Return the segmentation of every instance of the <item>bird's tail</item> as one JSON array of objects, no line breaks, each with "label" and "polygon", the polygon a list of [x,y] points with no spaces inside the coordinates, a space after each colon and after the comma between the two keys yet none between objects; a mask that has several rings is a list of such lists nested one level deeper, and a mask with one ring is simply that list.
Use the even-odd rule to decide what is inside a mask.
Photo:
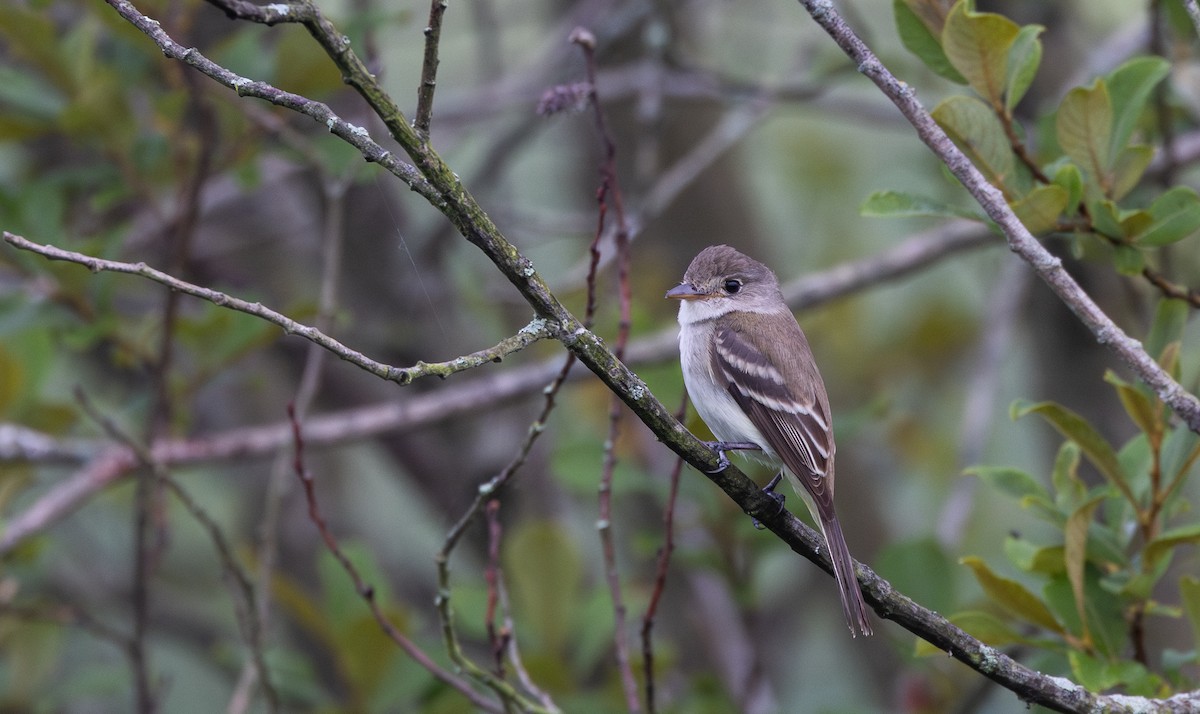
[{"label": "bird's tail", "polygon": [[827,518],[822,514],[821,521],[822,531],[827,544],[836,579],[839,587],[841,602],[847,624],[853,636],[860,634],[871,635],[872,631],[867,608],[862,596],[855,573],[854,563],[851,557],[836,514],[830,514]]}]

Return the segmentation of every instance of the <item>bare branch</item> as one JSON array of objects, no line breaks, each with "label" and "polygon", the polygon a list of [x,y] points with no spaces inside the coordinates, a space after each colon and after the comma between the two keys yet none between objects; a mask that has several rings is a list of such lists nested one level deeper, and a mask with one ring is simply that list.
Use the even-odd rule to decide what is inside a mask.
[{"label": "bare branch", "polygon": [[[502,371],[401,400],[323,414],[307,420],[305,439],[310,446],[344,443],[455,418],[544,388],[562,368],[560,356],[531,365]],[[24,511],[11,519],[0,539],[1,555],[27,538],[53,525],[95,494],[126,474],[136,459],[124,449],[104,441],[59,439],[15,425],[0,423],[0,460],[80,463],[118,458],[123,467],[84,468],[52,489]],[[961,251],[998,243],[986,228],[967,221],[957,221],[909,239],[880,254],[791,281],[782,288],[792,308],[807,309],[911,273]],[[272,455],[291,440],[290,426],[285,422],[257,427],[242,428],[191,439],[167,439],[151,446],[155,459],[162,464],[193,463]],[[671,327],[655,335],[630,342],[627,357],[631,364],[659,363],[677,356],[677,328]],[[582,373],[574,372],[567,379],[582,379]]]},{"label": "bare branch", "polygon": [[432,108],[439,62],[438,56],[442,22],[447,6],[446,0],[432,0],[428,21],[423,31],[425,38],[425,44],[420,84],[418,91],[418,101],[414,123],[415,131],[424,139],[428,141],[432,114]]},{"label": "bare branch", "polygon": [[[269,84],[241,76],[211,61],[194,48],[185,47],[174,41],[162,28],[159,22],[144,15],[127,0],[106,0],[123,18],[149,37],[167,57],[183,62],[242,96],[259,98],[309,117],[358,150],[367,161],[376,163],[400,179],[413,190],[435,205],[443,201],[413,165],[404,162],[372,140],[367,130],[343,120],[325,104],[277,88]],[[213,2],[230,14],[229,6],[257,14],[265,24],[310,21],[316,14],[316,8],[310,3],[274,3],[259,7],[241,0],[235,0],[228,5],[223,1]]]},{"label": "bare branch", "polygon": [[305,467],[303,430],[295,415],[294,406],[288,405],[295,447],[294,470],[303,487],[310,518],[328,549],[354,583],[356,591],[365,602],[382,630],[410,657],[442,682],[455,689],[481,710],[498,714],[504,710],[493,701],[486,699],[472,688],[470,684],[441,667],[396,628],[382,611],[376,598],[374,588],[364,580],[358,570],[344,553],[321,513],[315,490],[315,480]]},{"label": "bare branch", "polygon": [[218,291],[188,283],[140,262],[135,264],[102,259],[33,242],[5,231],[3,235],[4,240],[17,248],[37,253],[49,259],[77,263],[94,272],[108,271],[141,276],[162,284],[176,291],[206,300],[216,305],[248,314],[280,327],[288,334],[295,334],[305,338],[343,359],[382,379],[406,385],[419,378],[427,376],[445,377],[492,362],[499,362],[505,357],[551,335],[550,325],[545,320],[535,319],[513,336],[492,347],[442,363],[419,362],[410,368],[398,368],[375,361],[348,347],[316,328],[295,321],[259,303],[250,303]]}]

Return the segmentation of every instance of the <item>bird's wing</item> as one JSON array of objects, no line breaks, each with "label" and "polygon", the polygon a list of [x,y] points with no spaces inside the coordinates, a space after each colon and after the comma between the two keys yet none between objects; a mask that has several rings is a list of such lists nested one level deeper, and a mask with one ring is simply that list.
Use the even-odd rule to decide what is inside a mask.
[{"label": "bird's wing", "polygon": [[[805,374],[811,384],[789,388],[788,379],[778,365],[782,361],[773,358],[772,347],[757,348],[743,332],[727,327],[717,327],[712,355],[713,373],[749,418],[781,460],[804,485],[822,513],[833,514],[833,494],[831,470],[834,447],[831,424],[827,406],[817,395],[820,377],[816,374]],[[793,382],[800,375],[792,375]]]}]

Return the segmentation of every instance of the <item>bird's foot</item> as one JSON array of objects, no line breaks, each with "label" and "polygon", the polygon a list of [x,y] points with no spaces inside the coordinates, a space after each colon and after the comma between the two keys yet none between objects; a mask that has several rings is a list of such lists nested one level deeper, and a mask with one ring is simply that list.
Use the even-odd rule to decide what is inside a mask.
[{"label": "bird's foot", "polygon": [[718,457],[718,465],[716,469],[705,473],[716,474],[722,472],[730,466],[730,462],[726,454],[727,451],[741,450],[761,450],[761,447],[751,442],[734,442],[710,441],[704,443],[711,449],[715,451]]},{"label": "bird's foot", "polygon": [[[775,491],[775,488],[781,480],[783,476],[782,469],[761,491],[774,500],[779,505],[775,515],[783,511],[786,496]],[[761,530],[765,527],[758,519],[752,517],[752,521],[755,528]]]}]

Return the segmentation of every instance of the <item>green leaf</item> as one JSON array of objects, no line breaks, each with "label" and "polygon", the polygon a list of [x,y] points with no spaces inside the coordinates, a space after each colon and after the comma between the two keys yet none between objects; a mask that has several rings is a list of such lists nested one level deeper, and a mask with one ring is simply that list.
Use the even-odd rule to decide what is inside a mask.
[{"label": "green leaf", "polygon": [[1109,370],[1105,372],[1104,380],[1115,386],[1120,400],[1127,414],[1143,433],[1150,435],[1157,435],[1162,433],[1163,427],[1161,412],[1161,405],[1149,397],[1146,392],[1120,378],[1115,372]]},{"label": "green leaf", "polygon": [[960,559],[961,563],[971,568],[981,586],[990,599],[1015,616],[1027,622],[1060,634],[1064,631],[1045,604],[1026,588],[1016,581],[996,575],[979,557],[971,556]]},{"label": "green leaf", "polygon": [[1034,235],[1052,232],[1058,227],[1059,219],[1069,204],[1069,192],[1061,186],[1054,184],[1038,186],[1009,206],[1029,231]]},{"label": "green leaf", "polygon": [[881,191],[870,194],[860,208],[861,215],[869,217],[908,217],[923,216],[964,218],[981,221],[986,220],[982,215],[972,210],[949,205],[931,198],[894,191]]},{"label": "green leaf", "polygon": [[1084,191],[1083,177],[1078,166],[1071,163],[1063,163],[1057,170],[1052,179],[1053,183],[1065,189],[1068,194],[1066,205],[1075,207],[1083,199]]},{"label": "green leaf", "polygon": [[1200,579],[1185,575],[1180,578],[1179,584],[1181,600],[1185,612],[1191,625],[1192,630],[1193,642],[1200,643]]},{"label": "green leaf", "polygon": [[1113,245],[1114,266],[1121,275],[1133,276],[1140,275],[1145,267],[1145,255],[1141,250],[1133,246],[1124,244]]},{"label": "green leaf", "polygon": [[967,81],[969,85],[993,107],[999,108],[1004,106],[1003,100],[1008,78],[1008,59],[1009,51],[1020,31],[1020,26],[1003,16],[991,13],[979,13],[969,10],[967,2],[959,2],[951,10],[942,29],[942,47],[950,63]]},{"label": "green leaf", "polygon": [[1153,221],[1138,233],[1130,237],[1132,241],[1142,246],[1157,247],[1177,242],[1191,235],[1200,228],[1200,196],[1191,187],[1179,186],[1166,191],[1148,209]]},{"label": "green leaf", "polygon": [[1055,491],[1055,502],[1059,509],[1066,513],[1073,511],[1084,499],[1086,495],[1086,487],[1079,477],[1077,472],[1080,459],[1080,448],[1076,442],[1068,440],[1061,445],[1056,457],[1052,473],[1052,481]]},{"label": "green leaf", "polygon": [[1111,138],[1111,150],[1114,155],[1126,146],[1141,115],[1148,99],[1155,86],[1168,75],[1170,68],[1169,62],[1161,57],[1140,56],[1126,62],[1108,74],[1105,81],[1111,98],[1114,111]]},{"label": "green leaf", "polygon": [[1099,693],[1110,689],[1146,678],[1150,673],[1138,662],[1124,660],[1113,662],[1098,659],[1078,651],[1068,651],[1068,658],[1075,680],[1088,691]]},{"label": "green leaf", "polygon": [[1182,339],[1184,327],[1190,315],[1189,308],[1184,300],[1163,298],[1157,304],[1155,314],[1149,333],[1145,341],[1145,348],[1152,357],[1159,359],[1169,344],[1178,342]]},{"label": "green leaf", "polygon": [[1200,523],[1194,523],[1164,532],[1154,539],[1145,547],[1144,554],[1146,561],[1152,565],[1174,548],[1181,545],[1200,542]]},{"label": "green leaf", "polygon": [[1043,485],[1027,472],[1015,468],[986,466],[975,466],[965,469],[964,473],[973,475],[993,487],[1003,492],[1018,498],[1023,498],[1027,496],[1035,496],[1050,502],[1050,495]]},{"label": "green leaf", "polygon": [[893,7],[898,33],[905,48],[920,59],[933,71],[940,76],[958,84],[966,84],[967,80],[953,67],[942,48],[939,38],[919,16],[914,12],[904,0],[894,0]]},{"label": "green leaf", "polygon": [[[1103,587],[1097,569],[1089,566],[1085,570],[1085,589],[1084,606],[1090,629],[1091,644],[1105,655],[1119,651],[1126,641],[1125,620],[1123,616],[1123,604],[1119,596]],[[1064,626],[1064,630],[1082,638],[1083,626],[1070,580],[1064,575],[1049,578],[1042,591],[1045,604]]]},{"label": "green leaf", "polygon": [[1012,177],[1015,167],[1015,159],[1010,143],[1002,125],[992,109],[976,98],[963,95],[954,95],[941,102],[932,110],[931,115],[988,179],[994,185],[1003,188]]},{"label": "green leaf", "polygon": [[[1015,644],[1028,644],[1030,640],[991,613],[980,611],[965,611],[951,615],[948,620],[975,638],[993,647],[1003,647]],[[914,652],[915,656],[930,656],[945,653],[925,640],[918,639]]]},{"label": "green leaf", "polygon": [[1004,550],[1006,555],[1015,566],[1026,572],[1050,575],[1056,575],[1064,572],[1064,546],[1042,546],[1020,537],[1009,536],[1004,543]]},{"label": "green leaf", "polygon": [[1133,145],[1119,150],[1111,172],[1110,182],[1111,186],[1108,195],[1115,200],[1120,200],[1136,187],[1153,158],[1154,152],[1153,147],[1142,145]]},{"label": "green leaf", "polygon": [[1129,212],[1123,211],[1112,201],[1105,199],[1090,202],[1088,207],[1094,229],[1101,235],[1120,240],[1125,237],[1125,230],[1121,221],[1128,216]]},{"label": "green leaf", "polygon": [[1111,484],[1115,486],[1132,501],[1132,497],[1125,482],[1125,476],[1120,467],[1116,453],[1112,447],[1088,422],[1075,412],[1054,402],[1043,402],[1032,404],[1019,401],[1012,408],[1013,417],[1017,418],[1033,413],[1040,415],[1065,437],[1078,444],[1090,461]]},{"label": "green leaf", "polygon": [[1113,111],[1106,85],[1098,79],[1088,88],[1079,87],[1071,90],[1062,101],[1056,117],[1056,132],[1059,144],[1069,158],[1094,180],[1103,187],[1106,183],[1112,155],[1111,150]]},{"label": "green leaf", "polygon": [[1084,580],[1087,551],[1088,532],[1096,509],[1103,499],[1099,497],[1094,497],[1072,512],[1068,518],[1064,532],[1064,559],[1067,577],[1070,582],[1085,639],[1090,640],[1087,614],[1085,608],[1085,584]]},{"label": "green leaf", "polygon": [[1035,25],[1022,26],[1013,42],[1008,53],[1005,99],[1005,110],[1010,114],[1021,100],[1035,77],[1042,57],[1042,46],[1038,37],[1044,30],[1043,26]]}]

